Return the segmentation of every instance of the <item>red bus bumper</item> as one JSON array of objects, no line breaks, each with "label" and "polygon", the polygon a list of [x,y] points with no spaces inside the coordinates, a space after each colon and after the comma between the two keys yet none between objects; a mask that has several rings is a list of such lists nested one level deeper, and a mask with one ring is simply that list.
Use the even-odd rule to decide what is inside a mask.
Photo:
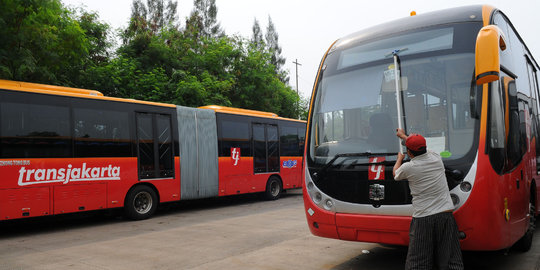
[{"label": "red bus bumper", "polygon": [[409,228],[412,217],[404,216],[384,216],[378,215],[344,214],[336,213],[336,225],[338,234],[341,240],[346,240],[379,243],[398,245],[408,245],[409,239]]},{"label": "red bus bumper", "polygon": [[311,233],[317,236],[344,240],[402,245],[408,245],[409,239],[408,233],[410,224],[412,218],[407,216],[389,216],[375,215],[335,213],[322,209],[314,204],[304,188],[304,202],[307,220]]}]

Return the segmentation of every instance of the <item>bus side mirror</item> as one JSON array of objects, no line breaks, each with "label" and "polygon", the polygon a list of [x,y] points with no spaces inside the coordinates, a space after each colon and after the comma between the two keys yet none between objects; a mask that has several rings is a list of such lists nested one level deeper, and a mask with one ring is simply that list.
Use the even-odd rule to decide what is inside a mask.
[{"label": "bus side mirror", "polygon": [[489,25],[483,27],[478,33],[476,42],[475,61],[475,74],[476,84],[479,85],[499,80],[500,66],[500,59],[499,48],[501,51],[506,49],[506,44],[504,36],[500,28],[494,25]]}]

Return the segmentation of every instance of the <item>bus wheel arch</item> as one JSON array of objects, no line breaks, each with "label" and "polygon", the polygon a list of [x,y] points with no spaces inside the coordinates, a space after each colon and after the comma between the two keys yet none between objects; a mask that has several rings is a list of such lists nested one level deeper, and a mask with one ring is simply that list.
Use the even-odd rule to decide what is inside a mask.
[{"label": "bus wheel arch", "polygon": [[268,179],[266,184],[266,188],[264,194],[265,199],[270,200],[275,200],[279,199],[283,191],[283,183],[281,178],[277,175],[271,175]]},{"label": "bus wheel arch", "polygon": [[149,218],[154,214],[157,209],[159,202],[159,193],[153,185],[141,183],[133,186],[127,193],[124,202],[124,213],[126,217],[132,220],[141,220]]}]

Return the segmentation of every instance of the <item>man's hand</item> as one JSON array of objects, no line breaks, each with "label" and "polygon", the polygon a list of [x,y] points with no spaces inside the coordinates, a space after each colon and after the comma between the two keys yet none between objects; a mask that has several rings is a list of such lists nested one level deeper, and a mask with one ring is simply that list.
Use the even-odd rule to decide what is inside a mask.
[{"label": "man's hand", "polygon": [[408,139],[406,138],[408,137],[403,129],[398,128],[397,130],[396,128],[396,136],[404,140]]}]

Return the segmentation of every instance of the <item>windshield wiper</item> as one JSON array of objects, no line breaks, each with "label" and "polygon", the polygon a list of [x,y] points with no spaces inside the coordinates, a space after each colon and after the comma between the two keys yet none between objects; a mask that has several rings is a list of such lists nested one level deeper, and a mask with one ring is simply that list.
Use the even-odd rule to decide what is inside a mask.
[{"label": "windshield wiper", "polygon": [[[313,176],[314,177],[318,178],[320,174],[326,171],[338,158],[347,157],[356,157],[377,156],[393,156],[399,154],[397,153],[374,153],[367,151],[369,152],[352,153],[348,153],[338,154],[322,167],[318,170],[320,171],[314,173]],[[380,162],[374,162],[369,164],[379,164],[384,163],[387,161],[382,161]]]}]

